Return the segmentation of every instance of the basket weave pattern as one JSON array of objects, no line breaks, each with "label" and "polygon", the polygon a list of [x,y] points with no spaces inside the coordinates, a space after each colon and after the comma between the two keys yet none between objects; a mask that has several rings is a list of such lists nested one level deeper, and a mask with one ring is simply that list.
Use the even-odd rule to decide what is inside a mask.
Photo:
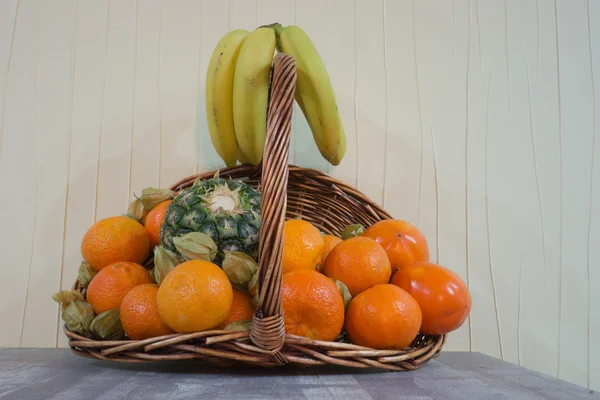
[{"label": "basket weave pattern", "polygon": [[[258,286],[259,300],[250,331],[235,331],[215,330],[186,334],[174,334],[142,340],[98,341],[81,336],[64,327],[72,351],[77,355],[98,359],[133,363],[193,359],[202,360],[221,366],[229,366],[240,363],[268,367],[290,364],[307,366],[332,364],[360,368],[374,367],[389,370],[416,370],[440,353],[447,336],[418,335],[407,350],[376,350],[341,341],[330,342],[313,340],[285,333],[281,297],[283,234],[283,226],[286,219],[299,217],[312,223],[324,232],[340,236],[344,226],[357,223],[369,226],[380,220],[392,218],[387,212],[355,189],[319,171],[288,165],[291,120],[296,78],[295,61],[290,55],[280,53],[275,57],[267,121],[267,136],[262,166],[238,166],[219,170],[221,177],[242,179],[252,186],[260,188],[262,195],[262,218],[259,243],[259,273]],[[212,178],[214,171],[186,177],[170,188],[177,191],[190,187],[196,179]],[[73,287],[85,296],[85,289],[76,281]]]}]

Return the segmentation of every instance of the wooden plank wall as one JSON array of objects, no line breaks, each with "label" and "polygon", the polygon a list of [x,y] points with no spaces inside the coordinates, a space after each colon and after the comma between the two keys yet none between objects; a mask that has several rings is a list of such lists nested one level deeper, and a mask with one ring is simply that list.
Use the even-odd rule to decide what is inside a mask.
[{"label": "wooden plank wall", "polygon": [[204,82],[208,60],[218,39],[231,28],[251,29],[266,23],[298,24],[308,32],[326,62],[336,91],[348,141],[347,156],[339,167],[328,166],[318,153],[307,124],[296,105],[290,161],[322,170],[357,187],[398,217],[416,223],[429,238],[433,259],[457,271],[468,283],[474,299],[471,319],[451,337],[446,350],[476,350],[600,391],[600,259],[600,176],[598,167],[596,63],[600,62],[600,0],[419,0],[200,0],[56,0],[0,0],[0,255],[1,347],[65,347],[57,308],[49,298],[54,291],[71,286],[80,257],[79,246],[82,235],[96,219],[124,212],[133,196],[147,186],[168,185],[182,176],[222,166],[208,138],[204,110]]}]

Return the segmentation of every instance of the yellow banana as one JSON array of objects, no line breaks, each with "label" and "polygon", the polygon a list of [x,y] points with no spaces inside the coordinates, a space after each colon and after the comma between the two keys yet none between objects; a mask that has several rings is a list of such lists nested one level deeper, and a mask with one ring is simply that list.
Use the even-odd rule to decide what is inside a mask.
[{"label": "yellow banana", "polygon": [[242,149],[238,149],[238,153],[237,158],[239,162],[243,165],[251,164],[250,160],[249,159],[241,150]]},{"label": "yellow banana", "polygon": [[312,41],[304,31],[298,27],[292,25],[284,27],[274,23],[273,27],[277,34],[277,45],[278,51],[289,54],[295,58],[296,62],[297,77],[295,98],[308,122],[317,146],[322,156],[333,165],[339,165],[346,152],[346,138],[341,119],[339,113],[333,88],[326,68]]},{"label": "yellow banana", "polygon": [[233,91],[233,118],[237,142],[242,152],[252,164],[256,165],[260,163],[262,159],[266,135],[266,119],[268,103],[270,71],[276,43],[276,34],[271,28],[261,27],[253,31],[243,42],[238,58],[235,69]]},{"label": "yellow banana", "polygon": [[233,113],[233,90],[235,66],[242,44],[250,32],[243,30],[232,30],[222,37],[216,46],[209,62],[206,79],[206,114],[209,132],[213,146],[218,154],[228,167],[236,165],[237,160],[238,148],[234,130]]}]

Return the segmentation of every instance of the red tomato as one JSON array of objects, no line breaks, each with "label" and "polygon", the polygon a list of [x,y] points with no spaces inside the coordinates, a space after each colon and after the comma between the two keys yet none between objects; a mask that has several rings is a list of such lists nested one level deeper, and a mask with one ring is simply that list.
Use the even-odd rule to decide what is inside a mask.
[{"label": "red tomato", "polygon": [[388,255],[393,270],[418,262],[425,261],[429,261],[429,251],[427,242],[423,234],[416,227],[405,221],[399,220],[384,220],[376,223],[368,228],[362,235],[370,238],[378,242],[385,250]]},{"label": "red tomato", "polygon": [[411,294],[420,306],[422,313],[422,323],[420,332],[427,334],[445,334],[457,329],[464,323],[470,312],[472,303],[470,294],[466,285],[460,277],[452,271],[439,265],[427,262],[422,262],[400,268],[392,278],[391,283],[398,286]]}]

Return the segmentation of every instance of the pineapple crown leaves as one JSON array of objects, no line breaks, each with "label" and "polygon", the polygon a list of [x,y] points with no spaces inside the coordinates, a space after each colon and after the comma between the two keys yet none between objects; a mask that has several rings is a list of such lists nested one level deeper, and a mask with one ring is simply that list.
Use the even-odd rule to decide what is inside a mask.
[{"label": "pineapple crown leaves", "polygon": [[[242,202],[240,197],[241,185],[232,190],[226,184],[207,192],[206,195],[200,197],[202,201],[209,205],[212,211],[218,214],[224,214],[235,215],[245,212],[242,208]],[[228,207],[224,207],[225,204]]]}]

